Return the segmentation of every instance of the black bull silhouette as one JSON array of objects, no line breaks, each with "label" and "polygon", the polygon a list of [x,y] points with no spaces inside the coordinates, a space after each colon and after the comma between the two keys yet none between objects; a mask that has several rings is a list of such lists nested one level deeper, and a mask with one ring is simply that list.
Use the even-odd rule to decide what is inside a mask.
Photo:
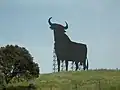
[{"label": "black bull silhouette", "polygon": [[[86,44],[78,43],[71,41],[67,35],[65,33],[66,31],[64,30],[68,29],[68,25],[66,21],[65,24],[66,22],[66,26],[63,26],[59,24],[53,23],[50,21],[52,17],[51,16],[48,20],[48,22],[50,26],[50,27],[54,32],[54,42],[55,40],[54,47],[57,58],[58,70],[59,73],[60,69],[60,60],[63,62],[65,60],[66,67],[66,71],[68,71],[68,61],[76,62],[75,63],[76,67],[76,71],[78,68],[78,64],[80,61],[80,65],[84,65],[83,66],[84,71],[86,68],[88,71],[88,65],[87,52],[87,48]],[[87,61],[87,66],[86,63],[86,59]]]}]

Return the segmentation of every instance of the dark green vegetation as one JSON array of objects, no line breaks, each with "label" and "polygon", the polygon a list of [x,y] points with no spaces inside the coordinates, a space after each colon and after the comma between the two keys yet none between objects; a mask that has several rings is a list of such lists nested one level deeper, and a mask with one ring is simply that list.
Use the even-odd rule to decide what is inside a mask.
[{"label": "dark green vegetation", "polygon": [[28,50],[23,47],[19,47],[18,45],[13,46],[15,45],[8,45],[4,47],[1,47],[0,50],[0,85],[3,84],[4,81],[4,85],[7,84],[11,83],[17,80],[17,81],[20,80],[18,81],[23,80],[29,80],[31,78],[35,78],[39,76],[39,68],[37,63],[33,62],[33,58],[29,52]]},{"label": "dark green vegetation", "polygon": [[[90,71],[85,71],[71,72],[73,71],[67,72],[63,72],[47,74],[42,74],[38,77],[40,78],[34,79],[33,83],[34,83],[36,88],[38,89],[36,90],[120,90],[120,71],[118,70],[88,70]],[[14,87],[18,86],[22,86],[26,87],[30,84],[26,81],[25,82],[14,84],[10,84],[10,86],[13,85]],[[23,90],[22,88],[21,90]]]}]

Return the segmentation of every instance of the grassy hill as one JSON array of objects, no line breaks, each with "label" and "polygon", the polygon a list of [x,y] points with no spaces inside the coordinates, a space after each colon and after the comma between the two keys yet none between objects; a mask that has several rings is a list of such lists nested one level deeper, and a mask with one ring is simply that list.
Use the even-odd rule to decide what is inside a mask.
[{"label": "grassy hill", "polygon": [[[66,72],[52,73],[48,74],[44,74],[40,75],[41,76],[33,81],[38,89],[36,90],[120,90],[120,71],[118,70],[90,70],[88,71],[83,71],[71,72],[73,71]],[[29,84],[27,82],[23,82],[15,85],[22,85],[24,86]]]}]

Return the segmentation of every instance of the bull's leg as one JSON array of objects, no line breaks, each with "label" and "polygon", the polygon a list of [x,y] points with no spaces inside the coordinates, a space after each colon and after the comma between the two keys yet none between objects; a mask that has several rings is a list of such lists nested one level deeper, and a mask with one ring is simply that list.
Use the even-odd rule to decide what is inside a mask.
[{"label": "bull's leg", "polygon": [[60,71],[60,59],[57,58],[58,70],[59,73]]},{"label": "bull's leg", "polygon": [[86,68],[85,64],[84,66],[83,64],[83,70],[87,69]]},{"label": "bull's leg", "polygon": [[66,67],[66,71],[68,71],[68,62],[69,61],[65,60]]},{"label": "bull's leg", "polygon": [[78,69],[78,62],[75,62],[76,66],[76,70],[75,71],[79,70]]}]

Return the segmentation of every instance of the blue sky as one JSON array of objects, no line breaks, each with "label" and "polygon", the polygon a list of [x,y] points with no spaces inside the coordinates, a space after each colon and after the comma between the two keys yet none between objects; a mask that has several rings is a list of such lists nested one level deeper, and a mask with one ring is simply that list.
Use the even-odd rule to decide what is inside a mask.
[{"label": "blue sky", "polygon": [[120,5],[120,0],[0,0],[0,46],[3,46],[7,44],[18,44],[18,45],[26,47],[30,52],[34,58],[35,62],[38,62],[40,66],[41,73],[47,73],[52,72],[52,64],[53,57],[52,59],[53,41],[53,34],[52,30],[49,29],[49,26],[47,21],[50,16],[53,16],[52,20],[53,22],[57,22],[62,24],[65,25],[64,21],[68,21],[69,27],[66,33],[70,38],[72,40],[77,42],[81,42],[87,44],[88,48],[88,57],[90,65],[90,68],[94,69],[95,68],[120,68],[120,40],[119,42],[120,34],[120,9],[119,11]]}]

